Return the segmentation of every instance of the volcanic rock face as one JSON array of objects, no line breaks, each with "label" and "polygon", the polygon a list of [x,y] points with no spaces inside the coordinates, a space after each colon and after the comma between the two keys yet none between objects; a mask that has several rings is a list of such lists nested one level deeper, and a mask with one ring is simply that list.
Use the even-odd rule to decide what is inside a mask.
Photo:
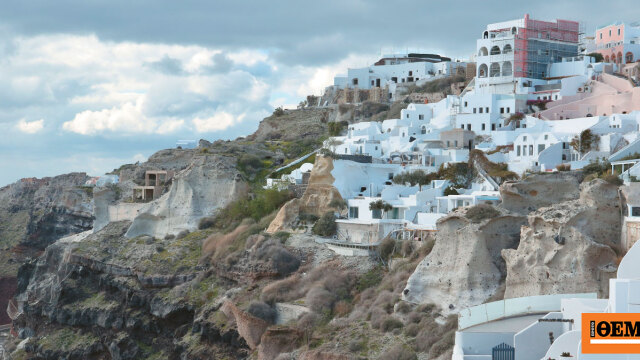
[{"label": "volcanic rock face", "polygon": [[505,298],[534,295],[564,293],[597,292],[601,297],[608,293],[609,278],[615,277],[617,259],[622,253],[620,242],[621,228],[621,210],[616,186],[601,180],[595,180],[580,185],[580,195],[579,199],[559,203],[539,209],[528,216],[528,226],[523,227],[520,244],[517,249],[502,250],[507,266],[507,272]]},{"label": "volcanic rock face", "polygon": [[267,232],[272,233],[289,229],[296,220],[300,213],[314,214],[320,217],[327,212],[337,210],[330,205],[336,200],[342,200],[340,193],[333,185],[335,180],[331,173],[333,169],[333,160],[329,157],[317,155],[310,177],[307,189],[300,199],[294,199],[286,203],[280,210],[268,228]]},{"label": "volcanic rock face", "polygon": [[73,173],[50,178],[37,179],[33,178],[24,179],[0,189],[0,314],[0,325],[9,321],[4,314],[9,299],[14,295],[17,271],[20,265],[32,256],[36,256],[49,245],[65,235],[82,232],[91,228],[93,220],[92,212],[91,189],[82,187],[88,178],[85,173]]},{"label": "volcanic rock face", "polygon": [[460,308],[476,305],[484,302],[495,293],[506,275],[506,267],[500,255],[501,249],[514,248],[518,245],[520,228],[525,222],[525,218],[521,216],[502,215],[476,224],[464,217],[465,208],[452,214],[438,222],[438,232],[433,250],[418,266],[409,279],[402,296],[405,300],[415,303],[433,303],[450,312],[456,312]]},{"label": "volcanic rock face", "polygon": [[300,211],[306,213],[310,213],[322,216],[325,212],[335,210],[330,205],[333,200],[343,200],[337,189],[333,185],[335,180],[331,173],[333,169],[333,160],[329,157],[321,156],[317,156],[309,181],[307,189],[300,200]]},{"label": "volcanic rock face", "polygon": [[540,208],[564,201],[574,200],[580,197],[579,186],[583,177],[581,173],[571,172],[556,172],[548,174],[538,174],[532,175],[521,181],[505,182],[500,188],[502,202],[501,206],[511,212],[522,214],[527,214]]},{"label": "volcanic rock face", "polygon": [[169,191],[160,198],[150,203],[141,209],[127,233],[128,238],[143,235],[162,237],[168,234],[176,234],[184,230],[195,230],[200,219],[213,213],[220,208],[239,197],[246,192],[246,185],[241,180],[231,158],[215,155],[210,158],[206,156],[196,157],[186,169],[176,175]]}]

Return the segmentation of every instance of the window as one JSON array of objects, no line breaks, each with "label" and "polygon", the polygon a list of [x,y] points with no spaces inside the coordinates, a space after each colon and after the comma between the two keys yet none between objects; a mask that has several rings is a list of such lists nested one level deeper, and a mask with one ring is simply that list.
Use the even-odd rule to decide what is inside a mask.
[{"label": "window", "polygon": [[406,114],[406,115],[407,120],[410,116],[409,114]]},{"label": "window", "polygon": [[464,103],[465,108],[466,107],[468,106],[468,102],[466,100]]},{"label": "window", "polygon": [[473,108],[473,112],[474,114],[478,111],[477,110],[476,108]]},{"label": "window", "polygon": [[471,124],[467,124],[467,130],[471,130]]},{"label": "window", "polygon": [[411,76],[413,75],[413,72],[411,71],[410,70],[408,75]]},{"label": "window", "polygon": [[483,113],[483,108],[479,108],[479,113]]},{"label": "window", "polygon": [[635,206],[631,208],[631,216],[634,217],[639,217],[640,215],[640,207],[635,207]]},{"label": "window", "polygon": [[621,35],[621,31],[619,28],[617,31],[618,36],[619,35]]},{"label": "window", "polygon": [[359,216],[359,208],[357,207],[349,207],[349,218],[358,218]]},{"label": "window", "polygon": [[600,39],[604,38],[602,37],[602,33],[598,34],[600,35]]},{"label": "window", "polygon": [[544,152],[545,146],[544,144],[543,144],[539,144],[538,147],[538,154],[540,154],[543,150]]},{"label": "window", "polygon": [[532,156],[533,154],[533,147],[534,149],[533,145],[529,145],[529,155]]},{"label": "window", "polygon": [[527,136],[523,136],[523,141],[527,141]]},{"label": "window", "polygon": [[504,114],[504,109],[505,111],[504,107],[501,107],[500,109],[500,113],[503,114]]},{"label": "window", "polygon": [[373,210],[372,211],[372,218],[375,219],[382,219],[382,211],[379,209],[375,209]]},{"label": "window", "polygon": [[461,129],[464,129],[464,124],[461,124]]},{"label": "window", "polygon": [[508,106],[506,112],[509,113],[510,113],[510,109]]},{"label": "window", "polygon": [[527,156],[527,148],[525,144],[523,147],[522,145],[522,150],[523,156]]},{"label": "window", "polygon": [[481,128],[484,132],[485,128],[485,124],[484,123],[481,125]]},{"label": "window", "polygon": [[494,130],[495,132],[496,128],[495,123],[494,125],[493,123],[491,127],[493,132]]},{"label": "window", "polygon": [[544,136],[544,140],[548,140],[548,136],[546,133]]},{"label": "window", "polygon": [[424,120],[424,115],[422,114],[419,115],[419,120]]},{"label": "window", "polygon": [[352,81],[353,85],[358,85],[358,79],[356,78],[355,77]]},{"label": "window", "polygon": [[611,29],[610,31],[609,29],[609,35],[611,38],[612,33]]},{"label": "window", "polygon": [[518,145],[516,148],[517,156],[521,156],[521,146]]},{"label": "window", "polygon": [[446,143],[447,148],[451,147],[450,146],[450,142],[448,139]]},{"label": "window", "polygon": [[392,180],[394,176],[394,174],[392,173],[388,173],[388,180]]},{"label": "window", "polygon": [[457,149],[458,145],[458,141],[456,140],[454,140],[454,147],[456,147]]},{"label": "window", "polygon": [[486,114],[487,113],[491,112],[489,111],[489,107],[486,107],[485,110]]}]

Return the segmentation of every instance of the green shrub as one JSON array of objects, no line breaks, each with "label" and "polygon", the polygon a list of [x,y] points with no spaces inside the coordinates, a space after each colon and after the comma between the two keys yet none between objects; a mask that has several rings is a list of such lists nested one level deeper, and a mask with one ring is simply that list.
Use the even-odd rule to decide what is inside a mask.
[{"label": "green shrub", "polygon": [[315,223],[317,220],[318,222],[319,217],[314,214],[304,213],[300,213],[298,216],[299,221],[305,223]]},{"label": "green shrub", "polygon": [[366,289],[378,286],[382,280],[384,276],[383,268],[378,266],[370,270],[361,276],[358,280],[356,289],[360,292],[364,291]]},{"label": "green shrub", "polygon": [[443,354],[447,351],[453,348],[455,341],[455,330],[450,330],[443,335],[437,342],[433,344],[429,351],[429,358],[434,359]]},{"label": "green shrub", "polygon": [[261,189],[256,192],[254,197],[251,199],[247,197],[232,202],[222,209],[215,218],[215,222],[214,226],[218,228],[226,228],[238,223],[244,219],[249,218],[258,221],[281,207],[284,203],[292,198],[293,194],[286,190],[282,191],[275,189]]},{"label": "green shrub", "polygon": [[247,312],[256,317],[266,321],[267,322],[272,324],[276,322],[275,321],[277,316],[277,311],[270,306],[266,303],[261,301],[253,301],[249,306]]},{"label": "green shrub", "polygon": [[383,321],[381,325],[381,329],[383,332],[387,332],[391,331],[395,329],[398,329],[403,327],[403,323],[399,320],[394,317],[390,316],[383,320]]},{"label": "green shrub", "polygon": [[388,260],[394,252],[396,244],[395,240],[394,240],[390,238],[385,238],[380,245],[379,250],[380,255],[383,260]]},{"label": "green shrub", "polygon": [[201,230],[213,227],[215,225],[216,221],[215,222],[215,217],[203,217],[205,218],[201,218],[198,224],[198,229]]},{"label": "green shrub", "polygon": [[339,122],[332,122],[328,123],[328,128],[330,137],[331,136],[338,136],[343,132],[344,128],[348,126],[348,122],[346,121],[343,121]]},{"label": "green shrub", "polygon": [[395,344],[390,348],[378,357],[379,360],[418,360],[416,353],[406,346],[402,344]]},{"label": "green shrub", "polygon": [[284,115],[285,113],[284,109],[282,107],[278,107],[274,110],[273,115],[274,116],[279,117]]},{"label": "green shrub", "polygon": [[500,212],[492,206],[488,204],[479,204],[469,208],[466,213],[466,217],[474,223],[479,223],[484,220],[494,218],[500,215]]},{"label": "green shrub", "polygon": [[619,186],[623,185],[624,181],[617,176],[618,175],[613,174],[611,175],[607,175],[602,179],[604,180],[611,184],[618,186]]},{"label": "green shrub", "polygon": [[457,195],[459,194],[456,189],[452,186],[448,186],[450,187],[445,188],[443,192],[443,195],[446,196],[453,195]]},{"label": "green shrub", "polygon": [[316,222],[312,229],[312,232],[317,235],[326,237],[330,237],[336,234],[337,227],[334,214],[331,212],[327,212]]},{"label": "green shrub", "polygon": [[274,234],[273,237],[277,239],[282,243],[285,243],[287,239],[291,236],[291,233],[284,231],[279,231]]}]

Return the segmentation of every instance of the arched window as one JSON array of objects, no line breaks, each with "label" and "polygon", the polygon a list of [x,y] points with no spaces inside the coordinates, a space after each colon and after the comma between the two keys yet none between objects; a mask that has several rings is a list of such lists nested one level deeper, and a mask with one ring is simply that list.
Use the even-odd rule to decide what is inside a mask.
[{"label": "arched window", "polygon": [[610,62],[610,58],[607,54],[607,56],[605,56],[605,62],[608,63]]},{"label": "arched window", "polygon": [[488,51],[486,47],[481,47],[478,53],[479,56],[486,56],[488,55]]},{"label": "arched window", "polygon": [[500,76],[500,64],[498,63],[493,63],[490,65],[489,76],[491,77],[495,77]]},{"label": "arched window", "polygon": [[621,52],[618,52],[617,58],[618,62],[618,63],[622,63],[623,61],[623,57]]},{"label": "arched window", "polygon": [[633,53],[629,52],[627,52],[625,56],[625,59],[626,63],[632,63],[633,61]]},{"label": "arched window", "polygon": [[511,29],[513,35],[517,34],[517,29],[516,27],[512,27],[512,31]]},{"label": "arched window", "polygon": [[611,58],[611,62],[614,63],[616,63],[617,62],[615,53],[613,54],[612,54]]},{"label": "arched window", "polygon": [[512,46],[510,44],[506,44],[503,49],[503,53],[506,54],[511,53],[512,51]]},{"label": "arched window", "polygon": [[483,34],[483,38],[486,39],[488,39],[488,31],[485,31]]},{"label": "arched window", "polygon": [[502,76],[511,76],[513,73],[512,65],[511,62],[504,62],[502,66]]},{"label": "arched window", "polygon": [[421,134],[426,134],[426,126],[422,126],[421,129]]},{"label": "arched window", "polygon": [[490,55],[497,55],[501,53],[500,48],[498,46],[494,46],[491,48]]},{"label": "arched window", "polygon": [[481,64],[478,70],[478,77],[483,78],[487,77],[488,75],[488,66],[485,64]]}]

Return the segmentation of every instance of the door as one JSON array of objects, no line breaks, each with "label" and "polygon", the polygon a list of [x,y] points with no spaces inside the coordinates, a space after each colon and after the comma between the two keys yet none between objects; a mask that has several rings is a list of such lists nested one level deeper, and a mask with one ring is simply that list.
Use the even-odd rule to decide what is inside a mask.
[{"label": "door", "polygon": [[505,343],[502,343],[492,349],[492,360],[514,360],[515,356],[515,348]]}]

